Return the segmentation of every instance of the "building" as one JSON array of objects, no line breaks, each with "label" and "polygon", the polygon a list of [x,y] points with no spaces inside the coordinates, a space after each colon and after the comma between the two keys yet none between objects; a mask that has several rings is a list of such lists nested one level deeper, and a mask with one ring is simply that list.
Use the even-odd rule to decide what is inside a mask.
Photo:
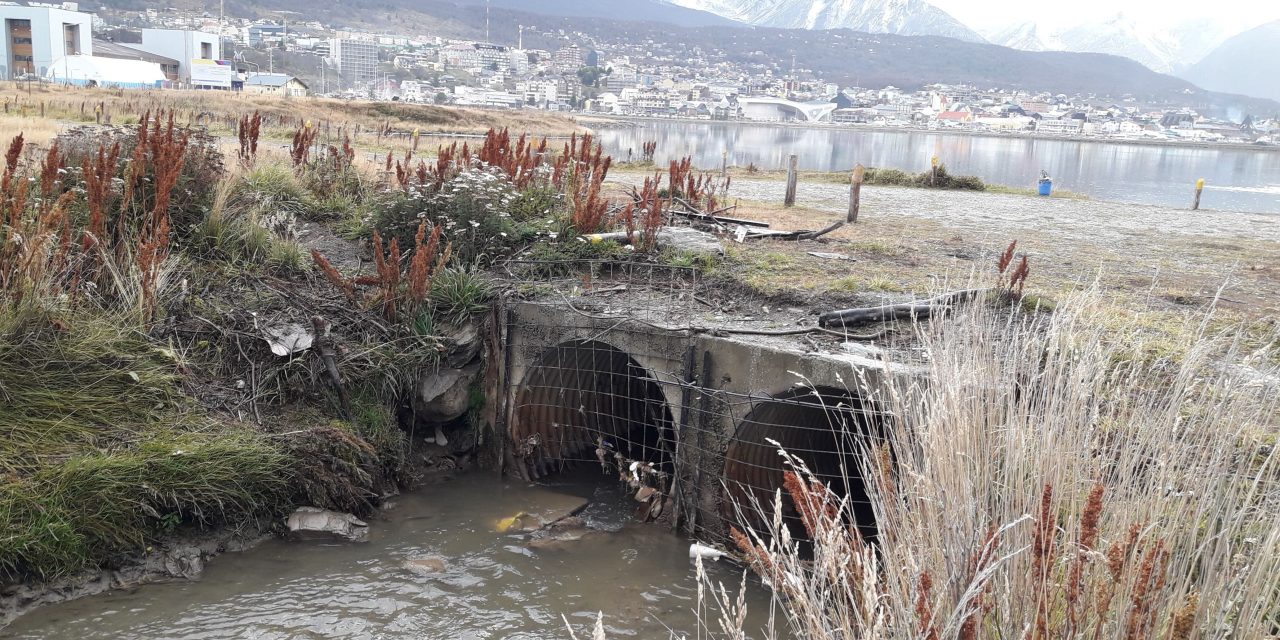
[{"label": "building", "polygon": [[553,65],[557,70],[569,72],[576,72],[579,68],[583,66],[584,56],[582,49],[575,44],[570,43],[556,51],[553,56]]},{"label": "building", "polygon": [[247,27],[247,41],[250,47],[256,48],[260,48],[265,45],[270,46],[278,46],[285,41],[286,30],[283,25],[271,24],[255,24]]},{"label": "building", "polygon": [[29,73],[45,76],[54,62],[66,56],[91,55],[93,51],[91,35],[92,15],[51,5],[33,6],[10,4],[0,6],[0,18],[3,22],[4,36],[0,40],[0,78],[14,79]]},{"label": "building", "polygon": [[123,46],[178,61],[178,81],[196,88],[230,89],[233,74],[230,65],[221,65],[213,62],[222,60],[220,39],[216,34],[182,29],[142,29],[142,43],[119,43]]},{"label": "building", "polygon": [[93,39],[93,57],[126,60],[134,60],[159,64],[164,75],[168,81],[175,82],[179,81],[179,62],[175,59],[150,53],[105,40]]},{"label": "building", "polygon": [[1036,132],[1043,134],[1056,135],[1077,135],[1082,132],[1084,121],[1079,119],[1068,118],[1054,119],[1046,119],[1039,120],[1035,128]]},{"label": "building", "polygon": [[308,93],[308,86],[300,80],[287,74],[265,73],[257,73],[247,77],[244,84],[244,92],[249,93],[262,94],[289,97],[305,97]]},{"label": "building", "polygon": [[330,58],[344,78],[350,82],[357,84],[362,84],[372,82],[376,76],[379,58],[378,45],[370,41],[347,39],[333,39],[330,44],[331,54]]},{"label": "building", "polygon": [[140,60],[114,58],[84,55],[63,56],[56,64],[49,66],[46,78],[51,82],[93,87],[134,88],[157,88],[163,86],[168,80],[159,63]]}]

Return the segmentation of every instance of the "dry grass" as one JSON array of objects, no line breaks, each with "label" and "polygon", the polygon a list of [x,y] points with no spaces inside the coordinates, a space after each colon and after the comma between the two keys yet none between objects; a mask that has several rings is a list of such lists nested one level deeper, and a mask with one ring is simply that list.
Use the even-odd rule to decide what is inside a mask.
[{"label": "dry grass", "polygon": [[216,91],[142,90],[95,89],[49,85],[38,86],[29,94],[24,85],[1,83],[0,100],[8,103],[10,111],[36,117],[73,122],[96,122],[100,107],[103,120],[109,119],[117,124],[126,123],[140,113],[162,109],[176,113],[183,124],[203,122],[219,133],[231,132],[241,117],[257,111],[263,115],[263,137],[283,138],[304,120],[330,125],[332,131],[341,127],[353,135],[380,137],[389,130],[405,134],[419,128],[423,135],[440,132],[461,133],[482,133],[490,128],[504,128],[546,135],[566,135],[579,129],[574,120],[539,111],[444,107],[394,102],[353,101],[322,98],[292,98]]},{"label": "dry grass", "polygon": [[[1150,366],[1127,357],[1132,345],[1102,328],[1098,296],[1091,292],[1065,299],[1054,314],[1016,317],[982,306],[917,331],[929,363],[923,379],[898,380],[883,386],[860,380],[848,381],[864,395],[875,394],[887,416],[880,438],[845,443],[863,462],[850,472],[865,479],[880,533],[872,545],[847,526],[851,505],[812,482],[788,486],[815,542],[811,562],[776,515],[766,530],[735,536],[751,563],[774,587],[792,632],[797,638],[1173,638],[1210,637],[1273,638],[1280,623],[1280,455],[1274,447],[1280,413],[1280,370],[1273,360],[1279,336],[1272,332],[1268,350],[1244,349],[1240,334],[1188,333],[1184,360]],[[736,604],[713,587],[719,609],[733,611]],[[780,513],[778,504],[759,506],[767,515]]]},{"label": "dry grass", "polygon": [[26,116],[14,114],[0,114],[0,140],[10,140],[21,133],[30,144],[46,145],[55,137],[65,130],[65,126],[59,122],[38,116]]}]

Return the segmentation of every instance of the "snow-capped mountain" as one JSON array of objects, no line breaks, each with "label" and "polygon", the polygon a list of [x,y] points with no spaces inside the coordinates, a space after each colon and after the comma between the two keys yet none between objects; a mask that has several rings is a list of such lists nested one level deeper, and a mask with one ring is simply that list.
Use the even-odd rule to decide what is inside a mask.
[{"label": "snow-capped mountain", "polygon": [[1158,72],[1169,73],[1180,64],[1180,44],[1168,31],[1146,28],[1123,14],[1118,14],[1101,22],[1089,23],[1066,29],[1055,36],[1061,49],[1070,51],[1104,53],[1122,56],[1135,60]]},{"label": "snow-capped mountain", "polygon": [[1010,26],[1000,30],[984,34],[991,43],[1027,51],[1038,51],[1049,50],[1053,48],[1041,34],[1039,26],[1034,22],[1027,22]]},{"label": "snow-capped mountain", "polygon": [[1280,60],[1280,20],[1235,35],[1181,74],[1183,77],[1211,90],[1237,93],[1280,101],[1280,79],[1273,68],[1262,62]]},{"label": "snow-capped mountain", "polygon": [[902,35],[931,35],[952,37],[977,42],[986,42],[983,37],[942,10],[924,0],[666,0],[672,4],[712,13],[747,24],[780,28],[829,29],[845,28],[874,33],[888,33]]},{"label": "snow-capped mountain", "polygon": [[1197,62],[1237,31],[1220,22],[1201,20],[1168,28],[1159,28],[1135,20],[1124,14],[1117,14],[1099,21],[1084,23],[1053,31],[1046,31],[1042,26],[1032,22],[1017,24],[985,34],[992,43],[1030,51],[1055,50],[1112,54],[1131,58],[1158,72],[1173,73],[1184,69]]}]

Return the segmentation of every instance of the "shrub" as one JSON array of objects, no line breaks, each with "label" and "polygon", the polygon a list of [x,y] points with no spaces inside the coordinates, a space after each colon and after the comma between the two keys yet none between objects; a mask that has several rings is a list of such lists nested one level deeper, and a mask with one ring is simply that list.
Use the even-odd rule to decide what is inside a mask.
[{"label": "shrub", "polygon": [[490,263],[505,254],[518,240],[516,228],[508,211],[516,196],[514,189],[499,175],[493,171],[477,169],[465,172],[445,184],[440,192],[434,194],[412,189],[408,196],[394,200],[375,214],[375,228],[386,240],[395,239],[403,246],[410,246],[421,222],[440,227],[444,238],[452,243],[455,260],[462,265],[482,265]]}]

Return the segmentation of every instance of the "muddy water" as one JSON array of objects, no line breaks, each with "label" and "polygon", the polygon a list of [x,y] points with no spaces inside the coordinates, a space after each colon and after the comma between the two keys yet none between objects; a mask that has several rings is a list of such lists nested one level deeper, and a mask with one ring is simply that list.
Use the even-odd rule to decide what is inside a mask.
[{"label": "muddy water", "polygon": [[[370,541],[362,544],[271,541],[250,551],[223,555],[211,561],[201,581],[147,586],[36,610],[0,633],[0,637],[81,640],[100,638],[254,638],[258,639],[327,638],[568,638],[561,615],[568,618],[581,636],[603,610],[610,638],[668,638],[671,629],[686,633],[693,631],[696,587],[687,541],[663,527],[636,523],[630,513],[634,505],[617,487],[577,481],[537,486],[475,472],[394,500],[394,506],[371,523]],[[582,496],[593,500],[582,516],[591,528],[604,531],[554,548],[533,550],[521,536],[494,532],[495,521],[522,511],[553,511],[581,503]],[[405,559],[435,553],[448,563],[443,573],[429,577],[416,576],[401,567]],[[768,608],[768,593],[748,579],[752,635],[757,638]],[[741,577],[740,569],[723,561],[712,565],[713,575],[735,589]]]}]

